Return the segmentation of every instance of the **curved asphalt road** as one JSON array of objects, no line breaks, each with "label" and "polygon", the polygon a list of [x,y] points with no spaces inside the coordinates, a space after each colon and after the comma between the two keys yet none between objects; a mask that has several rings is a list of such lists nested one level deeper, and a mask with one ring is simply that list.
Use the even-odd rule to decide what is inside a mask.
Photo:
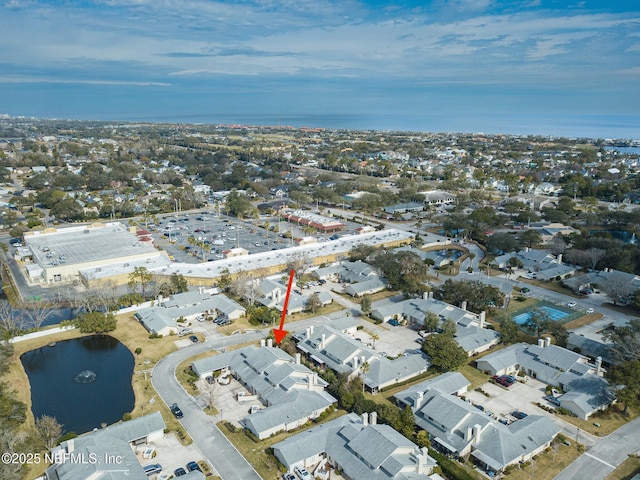
[{"label": "curved asphalt road", "polygon": [[215,418],[205,414],[194,398],[186,392],[178,382],[175,376],[175,370],[182,361],[207,350],[217,349],[237,343],[242,343],[263,338],[269,330],[251,332],[235,336],[216,339],[205,343],[195,344],[180,349],[164,358],[154,367],[152,375],[152,384],[158,394],[167,405],[177,403],[183,411],[184,415],[180,422],[207,459],[214,467],[222,478],[226,480],[260,480],[261,478],[253,468],[220,431],[215,423]]}]

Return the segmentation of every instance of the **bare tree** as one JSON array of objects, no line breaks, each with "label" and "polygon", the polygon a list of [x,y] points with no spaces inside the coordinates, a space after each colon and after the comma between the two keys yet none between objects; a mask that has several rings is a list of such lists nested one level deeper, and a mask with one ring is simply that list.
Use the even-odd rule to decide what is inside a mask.
[{"label": "bare tree", "polygon": [[37,329],[41,327],[45,320],[53,314],[53,309],[45,305],[39,304],[35,304],[37,305],[29,306],[23,310],[25,316],[28,322],[30,327]]},{"label": "bare tree", "polygon": [[62,425],[58,423],[54,417],[45,415],[35,420],[35,428],[39,439],[43,447],[49,450],[55,446],[56,446],[62,434]]},{"label": "bare tree", "polygon": [[585,255],[591,265],[591,269],[594,270],[599,261],[606,256],[606,250],[597,248],[590,248],[585,251]]},{"label": "bare tree", "polygon": [[26,327],[26,319],[24,316],[16,314],[15,309],[10,305],[8,301],[0,301],[0,331],[2,331],[6,337],[11,337],[15,335]]},{"label": "bare tree", "polygon": [[218,395],[218,391],[217,384],[214,379],[212,383],[205,381],[203,386],[202,391],[201,397],[205,404],[205,409],[210,410],[213,408]]},{"label": "bare tree", "polygon": [[632,292],[633,287],[629,281],[621,276],[614,275],[610,275],[604,283],[599,284],[601,289],[605,292],[613,302],[616,306],[618,301],[624,302]]}]

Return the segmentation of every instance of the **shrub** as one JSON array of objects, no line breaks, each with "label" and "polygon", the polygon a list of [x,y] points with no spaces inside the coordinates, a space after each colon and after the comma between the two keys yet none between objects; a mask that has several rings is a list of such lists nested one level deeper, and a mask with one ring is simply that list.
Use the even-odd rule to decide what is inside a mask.
[{"label": "shrub", "polygon": [[138,355],[140,355],[142,351],[142,348],[141,347],[137,347],[135,350],[135,354]]},{"label": "shrub", "polygon": [[123,422],[124,422],[128,421],[132,419],[132,417],[131,413],[127,412],[125,413],[124,413],[122,418]]}]

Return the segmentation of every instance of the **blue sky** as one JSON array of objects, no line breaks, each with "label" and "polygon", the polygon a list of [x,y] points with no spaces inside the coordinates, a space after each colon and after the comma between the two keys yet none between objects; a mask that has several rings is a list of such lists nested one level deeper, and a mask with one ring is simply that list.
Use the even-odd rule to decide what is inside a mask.
[{"label": "blue sky", "polygon": [[439,118],[445,130],[507,131],[514,117],[522,134],[538,128],[552,117],[568,122],[580,117],[597,125],[598,117],[625,124],[625,133],[640,127],[640,3],[635,0],[553,1],[442,0],[426,1],[241,0],[231,1],[192,0],[0,0],[0,113],[49,117],[142,120],[223,121],[236,115],[310,119],[337,116],[357,118],[363,128],[383,128],[403,117],[407,127],[425,117],[435,119],[429,127],[437,130]]}]

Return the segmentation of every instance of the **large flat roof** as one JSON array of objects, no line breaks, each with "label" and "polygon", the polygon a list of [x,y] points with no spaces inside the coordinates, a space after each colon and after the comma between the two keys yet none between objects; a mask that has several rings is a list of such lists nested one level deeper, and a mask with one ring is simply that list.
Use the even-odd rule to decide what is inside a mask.
[{"label": "large flat roof", "polygon": [[30,235],[25,235],[25,242],[32,252],[34,261],[45,267],[51,267],[57,264],[72,265],[79,265],[126,257],[134,257],[143,254],[158,253],[150,242],[139,242],[135,233],[130,232],[126,226],[118,222],[111,223],[75,226],[51,231],[34,232]]},{"label": "large flat roof", "polygon": [[414,236],[410,233],[395,229],[356,235],[344,236],[337,240],[293,247],[260,253],[197,264],[185,263],[174,263],[153,272],[160,274],[169,275],[173,273],[181,274],[188,278],[215,278],[221,276],[223,271],[227,268],[230,273],[258,270],[285,264],[291,260],[307,257],[311,259],[319,257],[334,255],[345,255],[355,246],[360,244],[375,245],[382,245],[410,241]]}]

